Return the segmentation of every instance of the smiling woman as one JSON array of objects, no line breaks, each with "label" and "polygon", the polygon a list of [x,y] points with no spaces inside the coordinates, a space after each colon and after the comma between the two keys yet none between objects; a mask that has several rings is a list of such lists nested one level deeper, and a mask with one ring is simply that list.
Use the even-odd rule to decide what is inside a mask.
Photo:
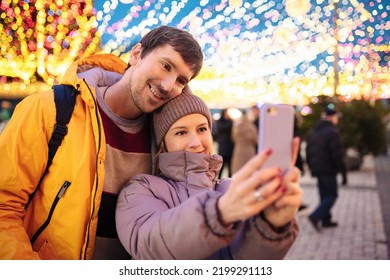
[{"label": "smiling woman", "polygon": [[202,152],[211,156],[213,143],[211,131],[212,120],[211,118],[210,111],[206,104],[203,102],[196,96],[185,90],[180,97],[175,99],[175,102],[169,102],[157,112],[154,113],[153,121],[155,130],[155,134],[157,146],[162,147],[162,152],[186,151],[197,152]]},{"label": "smiling woman", "polygon": [[[301,199],[301,191],[299,185],[299,171],[293,167],[283,179],[278,167],[258,170],[273,151],[268,150],[252,158],[233,178],[217,180],[222,164],[222,156],[212,154],[211,116],[210,111],[204,101],[186,90],[153,114],[155,139],[159,151],[156,157],[158,176],[143,174],[135,175],[122,190],[118,199],[116,213],[116,224],[118,235],[124,247],[136,259],[282,259],[296,238],[297,230],[295,215]],[[187,238],[185,243],[179,242],[182,238]],[[279,206],[271,207],[272,202]]]},{"label": "smiling woman", "polygon": [[165,137],[164,145],[167,152],[182,151],[189,151],[197,153],[203,153],[211,155],[212,151],[213,142],[209,124],[205,116],[198,114],[191,114],[186,116],[185,116],[175,122],[168,131]]}]

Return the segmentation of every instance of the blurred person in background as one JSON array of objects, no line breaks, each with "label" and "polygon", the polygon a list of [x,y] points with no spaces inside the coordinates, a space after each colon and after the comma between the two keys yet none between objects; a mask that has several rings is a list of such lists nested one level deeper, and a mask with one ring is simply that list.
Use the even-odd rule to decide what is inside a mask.
[{"label": "blurred person in background", "polygon": [[260,110],[256,103],[255,106],[254,104],[251,108],[251,112],[253,116],[253,122],[257,129],[258,131],[259,127],[259,122]]},{"label": "blurred person in background", "polygon": [[[298,137],[301,138],[301,134],[300,130],[303,121],[301,115],[300,116],[299,112],[295,112],[294,121],[294,127],[293,134],[294,132],[294,137]],[[295,164],[296,168],[297,166],[301,172],[301,175],[304,175],[305,169],[304,171],[305,161],[301,153],[301,143],[300,141],[297,158]]]},{"label": "blurred person in background", "polygon": [[310,169],[312,176],[316,177],[320,201],[318,206],[308,217],[310,222],[318,233],[323,228],[335,227],[339,224],[332,219],[331,210],[337,200],[338,194],[337,174],[342,173],[342,184],[347,185],[346,167],[343,155],[343,151],[340,133],[337,128],[339,120],[339,114],[335,109],[334,104],[329,104],[321,115],[321,119],[315,125],[309,134],[307,139],[306,154],[306,161]]},{"label": "blurred person in background", "polygon": [[241,117],[234,122],[232,130],[232,139],[234,143],[234,148],[233,152],[231,165],[233,174],[236,172],[254,156],[257,152],[258,131],[252,120],[250,120],[245,109],[244,111],[243,109]]},{"label": "blurred person in background", "polygon": [[232,175],[231,161],[234,147],[234,143],[232,139],[232,133],[233,121],[228,113],[228,109],[223,109],[221,112],[221,118],[216,121],[215,126],[215,140],[218,144],[218,154],[222,156],[223,160],[223,164],[219,176],[221,178],[225,167],[228,172],[228,177],[231,177]]},{"label": "blurred person in background", "polygon": [[[302,117],[299,112],[297,112],[295,107],[294,126],[294,137],[298,137],[301,139],[301,135],[300,130],[302,123],[303,122]],[[297,157],[295,163],[295,165],[300,171],[302,177],[305,173],[305,162],[303,157],[301,153],[301,141],[300,142],[297,155]],[[302,204],[299,208],[299,212],[308,208],[308,204]]]}]

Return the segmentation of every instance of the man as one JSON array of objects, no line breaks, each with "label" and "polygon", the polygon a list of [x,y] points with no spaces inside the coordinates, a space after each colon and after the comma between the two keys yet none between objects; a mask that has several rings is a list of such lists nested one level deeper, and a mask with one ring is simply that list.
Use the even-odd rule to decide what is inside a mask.
[{"label": "man", "polygon": [[337,173],[342,173],[343,177],[343,185],[347,184],[346,169],[344,161],[340,134],[336,127],[339,120],[339,116],[335,109],[333,104],[329,104],[326,108],[319,122],[314,127],[310,133],[307,140],[306,155],[306,160],[313,176],[317,177],[320,202],[317,208],[309,216],[309,220],[316,230],[320,231],[321,227],[335,227],[339,224],[332,220],[331,210],[337,199],[338,194]]},{"label": "man", "polygon": [[[140,173],[150,173],[152,169],[152,144],[149,114],[183,91],[188,90],[187,83],[197,75],[202,67],[203,57],[200,46],[188,32],[167,26],[162,26],[151,31],[132,48],[128,65],[114,55],[97,55],[86,58],[72,64],[63,77],[61,83],[73,85],[80,91],[68,128],[68,132],[58,150],[48,171],[39,187],[37,185],[45,169],[48,157],[48,143],[54,126],[56,113],[52,91],[28,96],[18,106],[10,122],[0,137],[0,259],[115,259],[128,258],[117,237],[115,226],[115,210],[117,195],[121,187],[134,175]],[[31,245],[30,239],[46,221],[47,226]],[[29,196],[37,189],[30,203],[26,206]]]}]

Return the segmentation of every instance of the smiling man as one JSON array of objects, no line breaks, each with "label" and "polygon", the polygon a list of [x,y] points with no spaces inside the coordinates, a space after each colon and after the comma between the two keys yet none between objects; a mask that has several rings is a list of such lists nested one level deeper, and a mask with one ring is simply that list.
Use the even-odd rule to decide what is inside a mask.
[{"label": "smiling man", "polygon": [[[24,99],[18,106],[11,120],[0,137],[0,215],[0,259],[123,259],[130,258],[118,240],[115,225],[115,208],[118,194],[122,186],[137,173],[152,173],[152,156],[153,148],[149,114],[188,88],[187,83],[198,75],[204,61],[200,46],[189,32],[166,26],[162,26],[149,32],[133,47],[127,64],[113,55],[94,55],[73,63],[62,78],[61,83],[75,86],[80,93],[77,97],[74,111],[68,127],[68,131],[39,187],[38,183],[45,170],[48,158],[48,144],[56,120],[56,111],[52,91],[35,94]],[[59,190],[67,180],[69,186],[61,196]],[[51,220],[40,234],[35,233],[47,220]],[[31,201],[27,206],[30,195],[37,189]],[[29,241],[35,235],[34,242]]]}]

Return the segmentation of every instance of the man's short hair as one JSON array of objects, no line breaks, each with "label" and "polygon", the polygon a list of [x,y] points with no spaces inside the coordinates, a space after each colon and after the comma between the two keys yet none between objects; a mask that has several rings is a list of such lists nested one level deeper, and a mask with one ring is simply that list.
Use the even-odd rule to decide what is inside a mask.
[{"label": "man's short hair", "polygon": [[194,73],[192,78],[196,77],[199,73],[202,67],[203,63],[203,56],[201,48],[199,44],[192,35],[188,32],[177,28],[164,25],[154,29],[147,33],[140,41],[142,48],[141,58],[143,58],[156,48],[161,47],[168,44],[173,47],[173,49],[179,53],[185,62],[191,69]]},{"label": "man's short hair", "polygon": [[324,113],[325,111],[326,116],[332,116],[338,113],[337,112],[337,111],[333,109],[326,107]]},{"label": "man's short hair", "polygon": [[341,113],[337,111],[334,104],[333,103],[329,103],[325,108],[323,113],[325,117],[328,117],[336,115],[340,117],[341,117]]}]

